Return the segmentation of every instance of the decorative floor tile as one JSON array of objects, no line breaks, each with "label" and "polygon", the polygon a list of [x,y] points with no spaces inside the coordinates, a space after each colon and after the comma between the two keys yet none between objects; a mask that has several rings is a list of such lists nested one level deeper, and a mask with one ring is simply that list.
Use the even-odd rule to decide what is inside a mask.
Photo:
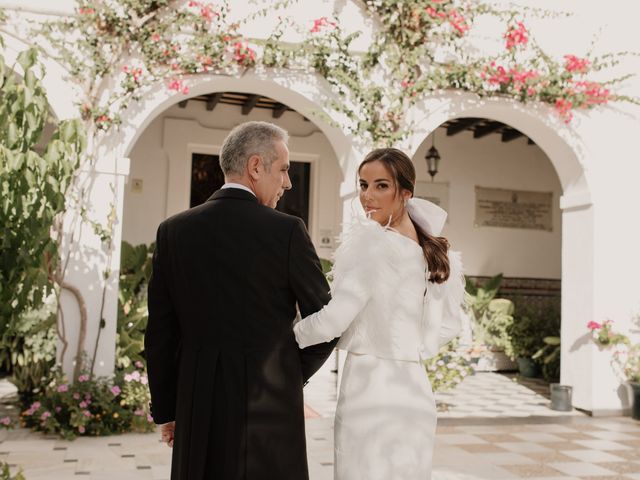
[{"label": "decorative floor tile", "polygon": [[617,472],[603,468],[591,463],[579,462],[559,462],[557,463],[550,463],[549,466],[567,475],[581,476],[592,475],[613,475]]},{"label": "decorative floor tile", "polygon": [[590,449],[599,450],[615,451],[618,450],[628,450],[633,448],[621,442],[616,442],[604,440],[575,440],[574,443],[578,444]]},{"label": "decorative floor tile", "polygon": [[629,462],[602,462],[595,460],[591,461],[598,464],[597,465],[603,468],[614,471],[618,473],[624,474],[629,473],[637,473],[640,465]]},{"label": "decorative floor tile", "polygon": [[585,462],[613,462],[624,461],[624,458],[610,452],[603,451],[597,450],[576,450],[572,451],[568,451],[564,452],[566,456],[572,457],[572,461],[579,460]]},{"label": "decorative floor tile", "polygon": [[554,477],[561,476],[562,472],[543,464],[533,464],[529,465],[504,465],[502,468],[506,469],[518,478],[525,478]]},{"label": "decorative floor tile", "polygon": [[547,452],[537,452],[523,453],[522,455],[538,463],[566,462],[576,461],[574,460],[576,459],[569,456],[564,453],[556,451],[551,451]]},{"label": "decorative floor tile", "polygon": [[[440,414],[434,456],[433,480],[575,480],[606,478],[610,480],[640,480],[640,423],[624,417],[592,418],[577,412],[567,415],[547,409],[544,392],[534,391],[511,378],[495,374],[485,374],[467,378],[456,390],[447,393],[451,405],[449,411]],[[170,472],[171,450],[159,441],[158,434],[131,434],[99,438],[80,437],[74,443],[51,438],[22,429],[0,432],[0,458],[23,466],[27,480],[65,480],[87,478],[94,480],[169,480]],[[305,403],[319,415],[306,421],[308,456],[310,480],[333,480],[333,417],[336,405],[336,375],[328,368],[320,371],[304,391]]]},{"label": "decorative floor tile", "polygon": [[543,445],[527,442],[507,442],[503,443],[496,443],[506,450],[513,452],[520,453],[545,452],[549,452],[552,450]]}]

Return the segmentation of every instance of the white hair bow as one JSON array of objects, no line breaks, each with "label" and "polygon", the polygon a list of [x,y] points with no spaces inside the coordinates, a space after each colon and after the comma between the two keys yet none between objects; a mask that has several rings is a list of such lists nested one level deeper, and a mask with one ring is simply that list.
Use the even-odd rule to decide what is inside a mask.
[{"label": "white hair bow", "polygon": [[442,232],[447,216],[447,212],[436,204],[420,198],[410,198],[407,203],[407,208],[410,218],[424,231],[430,235],[437,236]]}]

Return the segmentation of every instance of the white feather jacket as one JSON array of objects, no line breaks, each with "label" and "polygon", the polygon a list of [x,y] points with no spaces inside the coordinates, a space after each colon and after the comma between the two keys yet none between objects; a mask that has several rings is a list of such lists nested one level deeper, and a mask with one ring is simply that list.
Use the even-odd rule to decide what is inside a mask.
[{"label": "white feather jacket", "polygon": [[334,256],[332,299],[322,310],[303,319],[294,326],[296,340],[302,348],[341,336],[337,348],[360,354],[368,354],[389,359],[414,361],[435,356],[441,346],[453,339],[459,332],[463,315],[464,285],[460,252],[449,252],[451,273],[449,280],[442,284],[427,283],[428,271],[421,247],[414,241],[369,219],[364,219],[353,225],[344,237]]}]

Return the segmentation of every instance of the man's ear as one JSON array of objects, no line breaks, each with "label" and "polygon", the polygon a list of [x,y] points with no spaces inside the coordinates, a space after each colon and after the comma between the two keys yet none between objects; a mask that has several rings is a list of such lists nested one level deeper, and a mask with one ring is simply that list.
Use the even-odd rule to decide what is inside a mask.
[{"label": "man's ear", "polygon": [[247,167],[249,175],[252,179],[257,181],[261,176],[262,171],[264,167],[262,161],[261,157],[258,155],[252,155],[247,162]]}]

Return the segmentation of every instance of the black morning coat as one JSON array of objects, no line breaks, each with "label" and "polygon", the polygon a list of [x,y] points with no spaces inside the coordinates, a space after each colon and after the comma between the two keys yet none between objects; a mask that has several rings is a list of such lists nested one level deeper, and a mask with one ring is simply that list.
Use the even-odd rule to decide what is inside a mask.
[{"label": "black morning coat", "polygon": [[292,329],[297,304],[303,317],[321,309],[330,300],[329,289],[318,258],[302,220],[261,205],[251,193],[235,188],[218,190],[207,202],[164,221],[159,227],[148,296],[149,317],[145,345],[154,422],[160,424],[176,420],[171,473],[171,480],[308,480],[302,385],[325,362],[338,340],[299,350]]}]

